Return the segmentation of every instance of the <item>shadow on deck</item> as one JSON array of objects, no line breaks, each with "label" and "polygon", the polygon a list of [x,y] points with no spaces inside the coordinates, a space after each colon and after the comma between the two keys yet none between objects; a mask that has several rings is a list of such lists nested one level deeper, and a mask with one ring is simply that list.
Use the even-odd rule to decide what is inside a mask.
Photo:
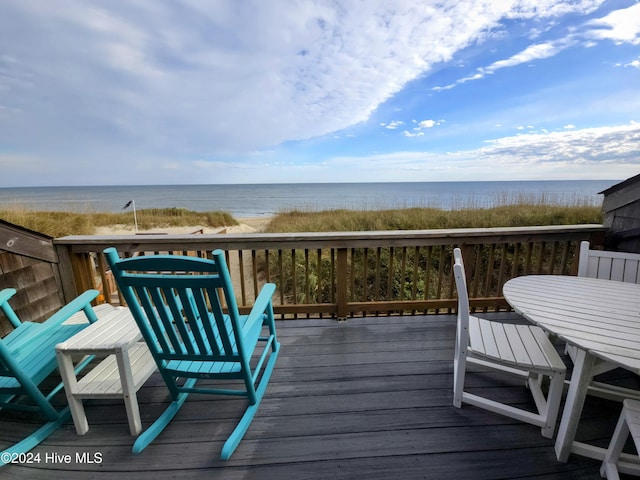
[{"label": "shadow on deck", "polygon": [[[132,442],[122,402],[89,400],[86,409],[90,430],[83,438],[76,435],[71,421],[33,451],[40,462],[7,466],[0,470],[0,477],[16,479],[81,479],[134,478],[138,480],[176,478],[217,480],[252,479],[457,479],[599,479],[599,463],[573,455],[567,464],[559,463],[554,456],[553,441],[542,437],[538,428],[469,406],[457,409],[452,406],[452,366],[455,325],[454,316],[432,316],[360,318],[341,323],[330,320],[280,321],[277,326],[283,348],[265,398],[247,435],[229,461],[218,460],[222,444],[241,413],[243,400],[215,399],[192,395],[170,426],[142,454],[131,454]],[[613,402],[589,398],[578,438],[607,444],[620,408]],[[477,373],[469,376],[468,386],[516,403],[530,402],[523,385]],[[163,409],[169,394],[156,373],[138,393],[144,427],[149,424]],[[0,442],[7,442],[23,432],[24,424],[12,422],[10,413],[0,416]]]}]

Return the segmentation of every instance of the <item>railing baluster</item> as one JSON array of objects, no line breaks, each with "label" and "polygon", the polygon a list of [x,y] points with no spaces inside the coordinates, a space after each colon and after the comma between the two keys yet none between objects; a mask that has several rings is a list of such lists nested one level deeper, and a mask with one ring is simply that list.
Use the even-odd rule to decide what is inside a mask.
[{"label": "railing baluster", "polygon": [[322,269],[322,249],[317,249],[317,270],[316,272],[317,276],[317,280],[316,303],[323,303],[322,298],[322,284],[323,280]]},{"label": "railing baluster", "polygon": [[348,263],[349,267],[348,269],[349,273],[349,287],[348,297],[349,301],[356,301],[356,294],[355,290],[356,280],[355,276],[356,272],[354,267],[356,262],[356,249],[351,247],[350,252],[350,262]]},{"label": "railing baluster", "polygon": [[242,306],[247,304],[246,294],[245,273],[244,257],[242,250],[238,250],[238,261],[241,292]]},{"label": "railing baluster", "polygon": [[393,275],[394,269],[394,247],[389,247],[388,275],[387,276],[387,294],[385,300],[390,300],[392,297],[393,279],[394,279]]},{"label": "railing baluster", "polygon": [[[304,289],[304,303],[311,303],[311,273],[309,270],[309,249],[305,247],[304,252],[304,282],[305,280]],[[307,313],[307,319],[309,316]]]},{"label": "railing baluster", "polygon": [[337,317],[340,321],[346,319],[348,313],[347,304],[347,293],[348,275],[347,271],[348,259],[348,250],[344,248],[337,249],[336,291],[337,289],[336,298],[336,304],[337,302],[336,313]]},{"label": "railing baluster", "polygon": [[[291,286],[291,303],[295,305],[298,303],[297,292],[297,267],[296,250],[291,248],[291,266],[290,270]],[[294,313],[294,318],[298,317],[297,313]]]},{"label": "railing baluster", "polygon": [[505,244],[501,244],[501,253],[500,262],[498,270],[498,285],[502,285],[504,282],[504,274],[506,267],[507,249],[507,245]]},{"label": "railing baluster", "polygon": [[561,260],[560,264],[561,268],[559,273],[565,275],[569,273],[570,267],[569,262],[569,258],[570,242],[565,242],[562,247]]},{"label": "railing baluster", "polygon": [[[278,249],[278,266],[280,277],[278,278],[283,279],[284,277],[283,257],[283,253],[282,249]],[[283,282],[281,282],[280,289],[280,304],[283,305],[285,304],[285,295],[284,286]]]},{"label": "railing baluster", "polygon": [[[418,286],[418,277],[419,257],[419,253],[420,247],[416,245],[413,250],[413,266],[412,287],[411,300],[417,300]],[[411,310],[411,314],[414,315],[418,312],[414,309],[415,310]]]},{"label": "railing baluster", "polygon": [[[376,302],[380,300],[380,286],[381,254],[382,248],[377,246],[376,253],[376,271],[374,289],[375,295],[374,299]],[[376,316],[379,315],[379,311],[376,310]]]},{"label": "railing baluster", "polygon": [[431,290],[432,272],[432,250],[433,248],[430,244],[427,248],[425,263],[425,283],[424,300],[426,301],[431,298],[430,294]]},{"label": "railing baluster", "polygon": [[543,273],[543,266],[546,250],[546,242],[542,241],[539,245],[539,252],[538,259],[535,272],[537,274]]},{"label": "railing baluster", "polygon": [[485,288],[484,292],[485,296],[490,296],[493,291],[493,276],[494,272],[493,268],[495,252],[495,244],[490,244],[489,248],[486,273]]},{"label": "railing baluster", "polygon": [[254,301],[257,298],[259,291],[258,271],[257,260],[257,253],[255,249],[252,249],[251,252],[252,274],[253,288],[253,297]]},{"label": "railing baluster", "polygon": [[368,275],[369,249],[365,247],[363,250],[363,259],[362,263],[363,267],[362,283],[363,301],[366,302],[369,300],[368,279]]}]

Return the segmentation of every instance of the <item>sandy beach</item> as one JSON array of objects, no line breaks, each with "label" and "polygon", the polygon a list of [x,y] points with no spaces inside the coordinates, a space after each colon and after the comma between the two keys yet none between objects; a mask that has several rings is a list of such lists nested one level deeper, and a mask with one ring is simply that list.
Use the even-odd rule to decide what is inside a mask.
[{"label": "sandy beach", "polygon": [[[151,234],[155,233],[170,234],[188,234],[195,233],[214,234],[237,233],[255,233],[263,231],[270,221],[272,217],[256,217],[252,218],[238,218],[239,225],[217,227],[199,226],[200,225],[181,227],[161,227],[145,230],[139,229],[137,233]],[[132,225],[115,225],[106,227],[98,227],[94,235],[126,235],[135,233],[135,227]]]}]

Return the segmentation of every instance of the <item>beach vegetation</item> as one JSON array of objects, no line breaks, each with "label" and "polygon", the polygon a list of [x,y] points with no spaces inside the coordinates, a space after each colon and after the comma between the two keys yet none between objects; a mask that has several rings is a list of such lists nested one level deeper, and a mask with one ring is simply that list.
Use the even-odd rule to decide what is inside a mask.
[{"label": "beach vegetation", "polygon": [[309,211],[297,210],[281,213],[274,217],[264,231],[275,233],[280,232],[373,231],[472,228],[511,227],[549,225],[590,224],[601,224],[603,219],[601,207],[590,205],[576,205],[568,206],[545,204],[527,204],[523,203],[486,208],[466,208],[455,210],[444,210],[433,208],[411,208],[370,211],[364,210],[345,210]]},{"label": "beach vegetation", "polygon": [[[296,209],[279,213],[270,219],[262,231],[270,233],[353,231],[411,230],[436,229],[511,227],[546,225],[595,224],[602,223],[603,218],[600,206],[578,201],[565,205],[542,199],[518,198],[498,201],[495,207],[479,208],[464,205],[452,210],[424,207],[373,210],[341,209],[319,211]],[[0,206],[0,217],[4,220],[53,237],[60,237],[68,235],[93,235],[99,227],[127,227],[134,231],[134,215],[132,210],[114,213],[97,212],[37,211],[13,205],[9,207]],[[139,230],[176,227],[207,227],[214,228],[238,225],[239,221],[229,213],[221,211],[198,212],[180,208],[138,209],[135,219]]]},{"label": "beach vegetation", "polygon": [[55,238],[70,235],[94,235],[98,227],[110,227],[123,225],[134,229],[134,223],[137,219],[138,230],[144,230],[154,228],[185,227],[193,227],[197,226],[217,228],[217,227],[237,225],[238,221],[229,213],[217,211],[207,212],[197,212],[179,208],[143,209],[137,211],[135,218],[131,210],[117,213],[97,212],[82,213],[55,211],[35,211],[18,207],[0,208],[0,218],[6,221]]}]

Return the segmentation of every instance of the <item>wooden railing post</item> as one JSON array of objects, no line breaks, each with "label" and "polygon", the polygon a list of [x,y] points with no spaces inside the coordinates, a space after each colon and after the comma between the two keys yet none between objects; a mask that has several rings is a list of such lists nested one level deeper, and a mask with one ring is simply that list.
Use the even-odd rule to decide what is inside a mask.
[{"label": "wooden railing post", "polygon": [[336,285],[336,314],[338,321],[345,321],[348,313],[347,302],[348,296],[347,292],[348,278],[347,258],[348,250],[347,248],[339,248],[337,251]]},{"label": "wooden railing post", "polygon": [[78,291],[75,280],[74,270],[71,259],[70,248],[64,245],[55,244],[57,255],[59,260],[58,265],[58,270],[61,282],[62,292],[65,303],[69,302],[78,295]]}]

